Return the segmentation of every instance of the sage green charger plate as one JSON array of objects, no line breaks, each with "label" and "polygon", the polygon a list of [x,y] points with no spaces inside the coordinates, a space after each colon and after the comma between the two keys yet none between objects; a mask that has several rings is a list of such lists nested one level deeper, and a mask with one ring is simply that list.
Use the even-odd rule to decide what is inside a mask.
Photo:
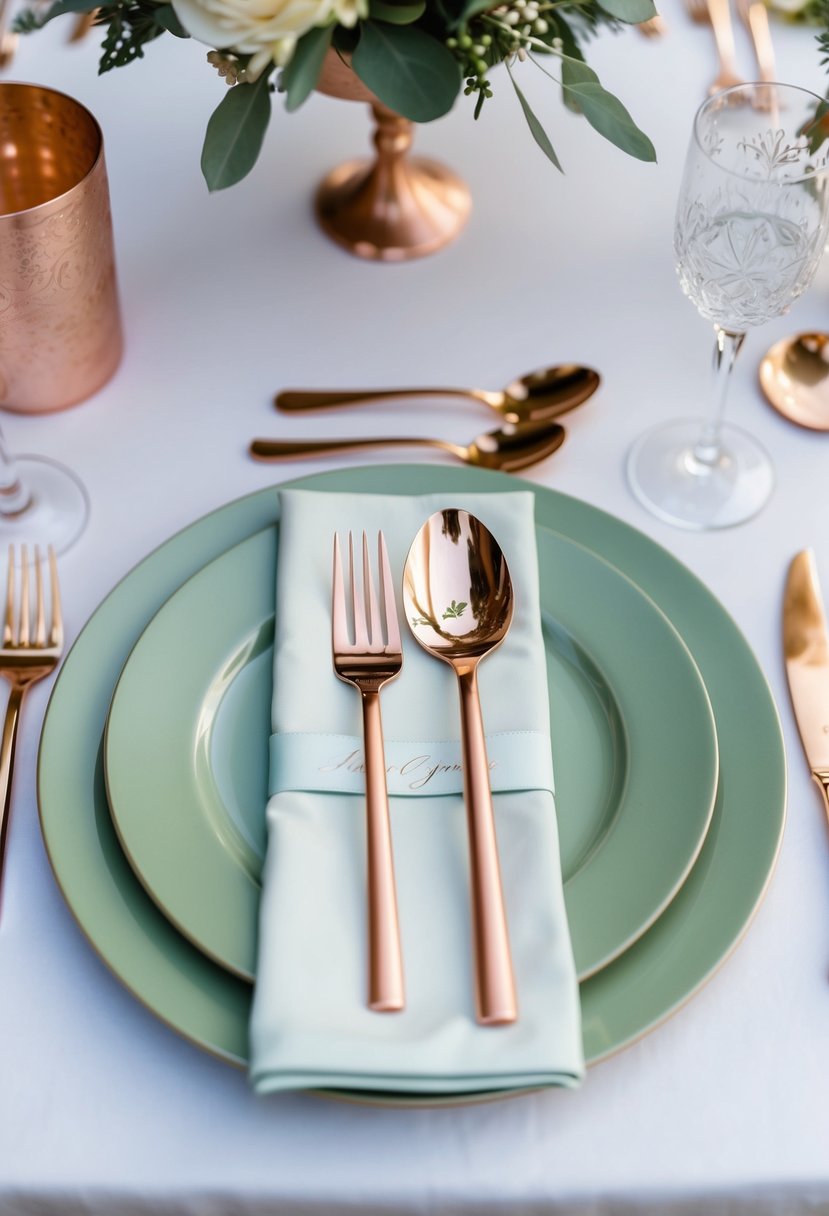
[{"label": "sage green charger plate", "polygon": [[[682,1005],[711,975],[740,940],[766,890],[779,849],[785,817],[785,760],[778,718],[765,678],[738,628],[709,591],[668,552],[631,527],[585,503],[504,474],[429,465],[394,465],[342,470],[299,480],[306,488],[385,493],[499,492],[522,485],[535,490],[537,521],[613,563],[651,596],[680,632],[696,660],[710,696],[719,735],[720,781],[711,825],[696,863],[674,900],[647,933],[613,963],[580,986],[585,1057],[592,1064],[640,1037]],[[42,832],[57,881],[83,932],[114,973],[151,1011],[196,1044],[239,1066],[246,1063],[250,986],[211,961],[176,930],[147,895],[120,848],[110,816],[103,776],[103,735],[112,692],[127,655],[155,613],[184,580],[233,545],[272,524],[277,514],[277,491],[268,488],[214,512],[173,537],[135,568],[98,607],[66,658],[52,693],[41,739],[38,780]]]},{"label": "sage green charger plate", "polygon": [[[558,534],[538,528],[537,541],[564,889],[572,944],[580,980],[605,966],[651,925],[679,888],[699,852],[712,814],[717,785],[717,742],[708,696],[694,662],[675,630],[651,601],[613,567]],[[145,887],[173,923],[211,958],[252,982],[255,972],[261,871],[264,858],[272,683],[275,575],[279,531],[274,527],[228,550],[183,585],[153,618],[127,661],[111,703],[105,743],[105,769],[110,808],[122,846]]]}]

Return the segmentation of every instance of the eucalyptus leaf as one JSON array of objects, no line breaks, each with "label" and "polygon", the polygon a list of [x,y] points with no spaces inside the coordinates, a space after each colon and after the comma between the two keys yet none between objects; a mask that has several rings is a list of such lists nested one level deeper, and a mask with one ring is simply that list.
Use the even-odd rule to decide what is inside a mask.
[{"label": "eucalyptus leaf", "polygon": [[320,74],[325,56],[331,44],[334,26],[330,25],[325,27],[316,27],[307,32],[297,43],[290,61],[282,73],[281,86],[286,95],[286,109],[290,112],[294,111],[304,102],[315,87]]},{"label": "eucalyptus leaf", "polygon": [[46,10],[32,8],[22,11],[12,23],[12,29],[17,32],[25,33],[32,32],[43,27],[55,17],[69,13],[78,13],[89,12],[99,7],[100,0],[57,0]]},{"label": "eucalyptus leaf", "polygon": [[254,166],[259,154],[270,117],[271,103],[267,73],[262,75],[256,82],[239,84],[230,88],[208,123],[201,159],[201,168],[210,191],[227,188],[244,178]]},{"label": "eucalyptus leaf", "polygon": [[422,17],[426,9],[426,0],[418,0],[412,3],[390,3],[385,0],[371,0],[369,12],[372,19],[394,24],[410,24]]},{"label": "eucalyptus leaf", "polygon": [[511,71],[508,66],[509,75],[531,133],[536,143],[555,167],[562,173],[563,170],[551,142],[544,129],[515,80]]},{"label": "eucalyptus leaf", "polygon": [[185,30],[178,18],[172,4],[160,4],[155,9],[153,15],[157,24],[176,37],[186,39],[190,37],[189,33]]},{"label": "eucalyptus leaf", "polygon": [[[562,41],[563,58],[584,62],[583,54],[570,27],[559,11],[556,10],[549,15],[550,24]],[[566,90],[562,88],[562,98],[565,106],[572,111],[580,114],[580,108],[576,100]]]},{"label": "eucalyptus leaf", "polygon": [[492,9],[493,5],[493,0],[467,0],[467,2],[462,8],[456,20],[453,24],[455,26],[462,25],[478,14]]},{"label": "eucalyptus leaf", "polygon": [[362,23],[361,37],[352,57],[352,67],[363,82],[388,108],[413,121],[426,122],[440,117],[452,108],[460,87],[460,67],[451,52],[440,42],[415,26],[384,23],[369,20]]},{"label": "eucalyptus leaf", "polygon": [[638,128],[628,112],[619,100],[602,87],[600,83],[589,79],[580,82],[564,83],[565,90],[576,99],[585,118],[602,135],[619,148],[634,157],[644,161],[656,161],[656,153],[650,139]]},{"label": "eucalyptus leaf", "polygon": [[599,5],[605,12],[623,22],[630,24],[637,24],[653,17],[658,13],[652,0],[598,0]]}]

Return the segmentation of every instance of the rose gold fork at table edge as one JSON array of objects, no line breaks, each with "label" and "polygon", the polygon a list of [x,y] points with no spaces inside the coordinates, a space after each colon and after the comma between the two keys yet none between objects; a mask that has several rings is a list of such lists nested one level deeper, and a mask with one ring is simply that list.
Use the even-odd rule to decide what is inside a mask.
[{"label": "rose gold fork at table edge", "polygon": [[365,760],[367,848],[368,948],[369,959],[368,1006],[376,1012],[400,1012],[405,1006],[404,979],[397,904],[379,693],[382,687],[400,673],[404,661],[388,555],[382,532],[378,533],[379,584],[384,617],[382,621],[371,570],[366,532],[362,536],[362,595],[355,569],[353,534],[348,536],[348,569],[353,631],[353,642],[349,629],[339,537],[334,535],[332,618],[332,647],[334,670],[339,678],[357,688],[361,697]]},{"label": "rose gold fork at table edge", "polygon": [[15,550],[10,545],[6,607],[0,656],[0,673],[11,686],[0,745],[0,796],[2,803],[0,814],[0,892],[1,896],[9,821],[13,770],[20,710],[24,695],[33,684],[51,674],[57,666],[63,649],[63,630],[60,595],[55,554],[51,545],[48,550],[51,608],[49,625],[47,619],[43,578],[39,549],[35,547],[33,569],[35,585],[34,622],[32,622],[30,576],[26,545],[21,547],[19,610],[15,612]]}]

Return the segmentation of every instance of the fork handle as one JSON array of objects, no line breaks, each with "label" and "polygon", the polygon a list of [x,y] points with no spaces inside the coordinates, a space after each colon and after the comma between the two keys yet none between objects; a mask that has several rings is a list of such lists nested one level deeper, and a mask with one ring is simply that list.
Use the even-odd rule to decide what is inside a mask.
[{"label": "fork handle", "polygon": [[468,670],[458,671],[461,707],[463,773],[470,853],[470,876],[475,963],[477,1021],[483,1025],[502,1025],[514,1023],[519,1016],[499,862],[487,754],[475,663]]},{"label": "fork handle", "polygon": [[734,74],[736,67],[736,53],[730,7],[730,0],[707,0],[712,27],[719,58],[721,71]]},{"label": "fork handle", "polygon": [[375,691],[362,691],[366,783],[369,972],[369,1007],[376,1012],[400,1012],[405,1006],[404,980],[392,848],[384,750],[379,694]]},{"label": "fork handle", "polygon": [[16,746],[20,710],[25,688],[13,684],[8,700],[0,745],[0,787],[2,791],[2,810],[0,820],[0,899],[2,896],[4,867],[9,826],[13,768]]}]

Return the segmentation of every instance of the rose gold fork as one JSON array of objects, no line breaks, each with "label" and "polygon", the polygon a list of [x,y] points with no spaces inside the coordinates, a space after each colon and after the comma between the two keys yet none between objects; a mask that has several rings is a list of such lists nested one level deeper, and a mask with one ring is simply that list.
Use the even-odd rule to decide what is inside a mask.
[{"label": "rose gold fork", "polygon": [[402,670],[402,648],[386,544],[382,532],[378,536],[380,590],[385,624],[385,638],[372,575],[366,533],[362,539],[362,593],[355,571],[353,536],[348,534],[348,568],[353,625],[353,643],[350,636],[339,537],[334,535],[332,618],[332,647],[335,675],[356,687],[361,695],[365,752],[367,849],[369,980],[368,1005],[377,1012],[402,1011],[405,1003],[403,970],[393,860],[379,691]]},{"label": "rose gold fork", "polygon": [[35,588],[34,623],[31,614],[30,571],[26,546],[21,547],[19,611],[15,614],[15,553],[12,545],[9,550],[9,565],[5,616],[0,654],[0,675],[4,676],[11,686],[0,745],[0,788],[3,802],[0,823],[0,892],[8,837],[13,768],[20,709],[24,695],[33,684],[50,674],[59,662],[63,646],[63,630],[60,595],[55,555],[51,545],[48,551],[51,608],[49,625],[47,630],[43,575],[39,548],[35,546],[33,569]]},{"label": "rose gold fork", "polygon": [[708,90],[709,96],[723,89],[746,83],[738,73],[736,66],[736,54],[730,6],[730,0],[686,0],[686,9],[694,22],[712,25],[719,61],[718,74]]}]

